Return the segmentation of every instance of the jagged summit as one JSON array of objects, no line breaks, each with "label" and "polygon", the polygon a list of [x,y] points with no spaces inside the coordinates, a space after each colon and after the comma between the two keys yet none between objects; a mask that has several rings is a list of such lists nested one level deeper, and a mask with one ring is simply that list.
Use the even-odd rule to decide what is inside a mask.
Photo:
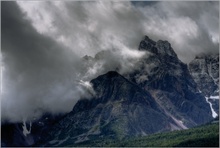
[{"label": "jagged summit", "polygon": [[147,36],[145,36],[143,40],[140,42],[139,47],[138,49],[141,50],[146,50],[153,53],[157,54],[157,48],[155,47],[156,43],[156,42],[151,39]]},{"label": "jagged summit", "polygon": [[172,47],[171,48],[171,44],[167,41],[158,40],[157,42],[154,41],[147,36],[145,36],[143,40],[140,42],[139,46],[139,50],[145,50],[155,54],[159,54],[160,55],[165,56],[169,55],[168,56],[178,57],[177,56]]},{"label": "jagged summit", "polygon": [[171,48],[171,44],[167,41],[158,40],[156,44],[156,48],[157,48],[159,53],[163,55],[168,55],[173,57],[177,57],[177,56],[172,47]]},{"label": "jagged summit", "polygon": [[171,45],[168,41],[164,41],[160,40],[156,42],[152,42],[148,37],[144,37],[146,38],[140,42],[139,50],[146,50],[152,53],[143,59],[139,64],[140,68],[130,74],[127,78],[140,86],[144,89],[150,92],[150,93],[159,104],[164,107],[164,110],[171,115],[171,116],[181,120],[188,127],[194,126],[205,122],[210,119],[211,115],[211,110],[206,102],[205,97],[200,94],[198,90],[195,82],[189,72],[186,64],[179,60]]}]

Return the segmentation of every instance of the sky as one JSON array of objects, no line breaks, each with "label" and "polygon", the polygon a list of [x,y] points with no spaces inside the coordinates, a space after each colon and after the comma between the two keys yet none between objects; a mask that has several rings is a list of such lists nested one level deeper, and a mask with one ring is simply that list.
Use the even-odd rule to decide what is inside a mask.
[{"label": "sky", "polygon": [[[77,101],[82,98],[90,98],[91,92],[95,94],[89,81],[97,76],[115,68],[120,64],[120,73],[128,72],[134,68],[137,60],[148,55],[143,51],[138,51],[138,45],[145,35],[156,41],[159,40],[168,40],[180,59],[185,63],[189,63],[197,54],[204,53],[219,53],[219,2],[155,2],[138,2],[120,1],[122,2],[84,1],[18,1],[16,2],[1,2],[1,66],[2,79],[1,83],[2,87],[1,95],[2,121],[17,122],[25,120],[33,120],[39,118],[43,113],[48,112],[55,114],[69,112]],[[103,58],[101,62],[90,64],[83,64],[82,57],[86,55],[94,57],[99,51],[106,51],[97,54]]]}]

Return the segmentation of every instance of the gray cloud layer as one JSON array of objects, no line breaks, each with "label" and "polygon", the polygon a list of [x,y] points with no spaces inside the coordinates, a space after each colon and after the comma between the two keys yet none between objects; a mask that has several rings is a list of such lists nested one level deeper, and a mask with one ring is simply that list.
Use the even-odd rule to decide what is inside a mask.
[{"label": "gray cloud layer", "polygon": [[57,43],[52,39],[46,36],[39,34],[31,25],[28,20],[23,19],[23,15],[14,2],[2,2],[2,7],[1,11],[2,15],[2,46],[3,68],[3,92],[1,98],[2,120],[6,119],[12,122],[26,120],[33,120],[33,118],[38,118],[43,112],[50,112],[54,113],[70,111],[77,100],[81,97],[86,97],[86,91],[81,86],[77,84],[76,80],[79,79],[76,72],[81,72],[80,60],[78,56],[71,50]]},{"label": "gray cloud layer", "polygon": [[[105,46],[110,50],[103,55],[104,59],[89,65],[83,64],[80,51],[81,47],[77,45],[83,42],[88,49],[90,43],[92,44],[91,48],[95,46],[99,47],[98,42],[93,44],[94,41],[89,41],[88,38],[72,38],[77,40],[70,46],[65,46],[64,42],[60,42],[51,36],[52,34],[46,35],[48,34],[41,33],[32,26],[30,20],[26,19],[15,2],[2,2],[2,25],[2,40],[3,84],[3,91],[1,95],[1,103],[2,119],[3,121],[16,122],[24,120],[32,120],[35,118],[39,118],[43,113],[48,112],[56,114],[71,111],[74,105],[80,98],[89,97],[94,93],[88,81],[97,76],[111,70],[115,70],[116,66],[120,66],[120,72],[125,72],[131,70],[134,66],[135,59],[141,58],[145,53],[140,51],[132,50],[123,45],[120,41],[113,39],[115,44],[107,45]],[[68,33],[68,30],[64,31],[69,26],[64,26],[64,30],[58,31]],[[77,34],[80,33],[80,26],[78,26],[79,31],[75,30]],[[75,32],[70,30],[70,37],[74,37],[71,33]],[[59,32],[57,32],[57,37],[59,36]],[[114,63],[110,62],[114,59]]]},{"label": "gray cloud layer", "polygon": [[28,15],[39,32],[46,34],[59,41],[76,51],[82,56],[86,54],[93,55],[98,51],[103,50],[107,50],[112,46],[116,46],[114,41],[117,40],[127,47],[135,50],[143,36],[146,35],[156,40],[162,39],[170,42],[177,53],[180,59],[187,63],[195,57],[195,55],[201,52],[218,52],[219,38],[219,2],[131,2],[72,2],[66,1],[68,2],[40,2],[33,4],[34,3],[20,2],[19,4]]},{"label": "gray cloud layer", "polygon": [[180,59],[187,63],[194,58],[196,54],[198,54],[202,52],[207,53],[218,53],[219,51],[219,2],[161,2],[151,6],[147,6],[140,8],[143,13],[145,13],[147,21],[145,22],[146,26],[146,31],[157,39],[159,38],[167,40],[171,43],[178,55]]},{"label": "gray cloud layer", "polygon": [[[31,2],[27,2],[18,1],[17,3],[13,2],[2,2],[2,7],[1,11],[2,15],[2,32],[3,80],[3,93],[1,97],[2,111],[2,119],[6,119],[12,122],[36,118],[45,112],[57,113],[70,111],[78,99],[89,96],[87,89],[92,92],[88,82],[83,82],[82,80],[87,81],[110,70],[115,70],[117,67],[121,73],[126,73],[135,68],[137,60],[144,56],[148,56],[143,52],[137,51],[139,43],[145,34],[156,40],[161,39],[170,41],[181,60],[188,62],[193,59],[196,54],[203,52],[218,52],[219,39],[218,32],[219,21],[218,14],[219,11],[218,2],[157,2],[153,3],[109,2],[75,2],[67,1],[63,2],[59,1],[40,2],[36,1]],[[100,56],[104,58],[85,65],[81,59],[84,55],[95,56]],[[22,14],[19,8],[27,14]],[[98,51],[105,51],[96,55]]]}]

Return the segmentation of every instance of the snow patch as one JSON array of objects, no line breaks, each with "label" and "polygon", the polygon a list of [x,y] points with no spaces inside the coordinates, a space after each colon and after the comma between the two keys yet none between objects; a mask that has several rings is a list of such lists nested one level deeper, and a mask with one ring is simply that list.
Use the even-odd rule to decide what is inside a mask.
[{"label": "snow patch", "polygon": [[30,127],[29,130],[27,129],[26,122],[27,121],[23,120],[23,124],[22,129],[23,127],[23,133],[25,137],[32,132],[31,131],[32,122],[29,123]]},{"label": "snow patch", "polygon": [[218,99],[219,101],[219,96],[210,96],[210,99]]},{"label": "snow patch", "polygon": [[212,103],[207,100],[210,98],[206,97],[204,98],[206,98],[206,102],[209,103],[211,110],[213,119],[214,118],[218,116],[218,115],[214,110],[212,106]]}]

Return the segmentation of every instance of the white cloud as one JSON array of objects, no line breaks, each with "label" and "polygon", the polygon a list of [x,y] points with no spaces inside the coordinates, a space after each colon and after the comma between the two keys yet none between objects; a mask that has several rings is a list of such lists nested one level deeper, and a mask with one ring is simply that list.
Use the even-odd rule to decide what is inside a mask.
[{"label": "white cloud", "polygon": [[145,15],[145,29],[148,34],[156,39],[160,39],[167,40],[172,44],[173,48],[177,54],[180,59],[187,63],[191,61],[196,55],[202,52],[206,53],[209,52],[216,53],[218,52],[219,38],[218,36],[219,32],[219,19],[218,12],[219,14],[218,2],[159,2],[153,5],[147,5],[139,8]]},{"label": "white cloud", "polygon": [[219,10],[218,6],[219,2],[157,2],[148,5],[148,2],[144,2],[140,5],[135,6],[128,2],[105,2],[101,1],[89,2],[62,2],[38,2],[41,4],[36,4],[32,2],[18,2],[22,9],[27,12],[28,17],[33,21],[33,24],[39,32],[42,32],[61,42],[65,45],[71,48],[81,56],[88,55],[94,56],[99,51],[108,49],[116,44],[116,39],[129,48],[137,48],[141,39],[145,34],[156,40],[162,39],[170,42],[181,60],[188,62],[194,58],[195,54],[202,52],[218,52],[219,37],[218,34],[218,14]]}]

